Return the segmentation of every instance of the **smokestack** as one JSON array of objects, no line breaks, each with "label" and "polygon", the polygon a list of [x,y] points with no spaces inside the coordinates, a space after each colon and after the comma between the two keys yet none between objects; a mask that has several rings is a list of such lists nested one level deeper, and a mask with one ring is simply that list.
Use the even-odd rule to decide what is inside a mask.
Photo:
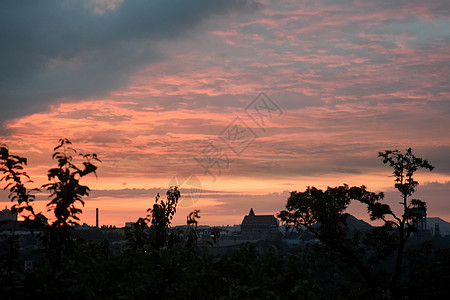
[{"label": "smokestack", "polygon": [[96,228],[99,228],[99,210],[100,209],[96,208]]}]

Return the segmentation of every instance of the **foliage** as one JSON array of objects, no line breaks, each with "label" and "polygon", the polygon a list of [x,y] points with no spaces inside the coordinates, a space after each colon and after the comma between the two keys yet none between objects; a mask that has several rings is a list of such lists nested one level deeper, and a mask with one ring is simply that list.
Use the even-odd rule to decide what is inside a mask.
[{"label": "foliage", "polygon": [[57,167],[53,168],[48,171],[48,180],[51,182],[43,185],[42,188],[46,188],[50,193],[51,200],[47,205],[49,211],[53,211],[55,218],[51,225],[44,228],[42,238],[43,244],[47,249],[47,256],[53,267],[57,270],[61,269],[62,257],[66,256],[70,257],[77,249],[80,239],[78,235],[73,231],[73,225],[77,225],[79,220],[78,215],[83,211],[77,207],[75,203],[79,202],[84,205],[83,197],[89,195],[89,187],[80,184],[80,179],[85,176],[92,173],[96,175],[96,171],[97,167],[92,163],[92,160],[99,161],[96,154],[79,154],[84,160],[81,168],[74,164],[74,157],[69,153],[76,154],[76,150],[69,146],[72,144],[68,139],[60,139],[58,146],[54,148],[54,152],[52,158],[57,160]]},{"label": "foliage", "polygon": [[96,174],[97,167],[90,161],[94,160],[99,161],[96,154],[79,154],[84,158],[83,168],[77,167],[73,162],[73,157],[68,153],[71,152],[76,154],[76,150],[70,147],[71,143],[68,139],[60,139],[58,146],[54,148],[54,152],[52,157],[58,161],[57,167],[53,168],[48,171],[48,180],[52,182],[41,186],[51,192],[50,197],[54,198],[47,204],[48,210],[53,210],[56,219],[52,224],[53,227],[65,227],[76,224],[79,219],[77,215],[83,211],[75,206],[78,201],[84,206],[83,196],[89,196],[89,187],[80,184],[80,179],[85,176],[91,173]]},{"label": "foliage", "polygon": [[129,242],[130,250],[134,253],[141,251],[149,251],[153,249],[155,250],[171,246],[175,240],[181,238],[177,232],[170,232],[169,230],[171,221],[176,211],[176,207],[180,196],[180,192],[176,186],[171,188],[166,192],[167,199],[166,201],[162,200],[159,193],[155,196],[155,202],[152,207],[147,210],[149,213],[146,218],[139,218],[127,232],[127,237]]},{"label": "foliage", "polygon": [[324,191],[313,187],[308,187],[305,192],[299,192],[295,191],[291,193],[286,205],[287,210],[281,211],[278,215],[281,220],[288,224],[292,224],[297,227],[304,227],[316,237],[322,243],[316,246],[316,249],[333,261],[338,261],[343,262],[357,269],[364,280],[369,287],[375,289],[374,279],[370,269],[370,265],[365,264],[365,252],[373,253],[374,248],[370,247],[375,245],[366,244],[366,249],[360,249],[358,244],[359,240],[359,235],[349,236],[346,221],[348,215],[344,212],[352,200],[365,201],[369,199],[376,201],[384,196],[367,191],[365,187],[350,187],[345,185],[333,188],[329,187]]},{"label": "foliage", "polygon": [[198,223],[197,219],[198,219],[201,217],[199,216],[200,210],[195,209],[195,210],[191,212],[188,216],[187,225],[193,225],[196,229],[198,225]]},{"label": "foliage", "polygon": [[[18,213],[25,219],[24,224],[31,230],[41,228],[46,222],[46,218],[41,214],[35,214],[32,203],[35,199],[34,193],[37,189],[28,190],[25,184],[32,182],[24,169],[27,163],[27,159],[19,156],[10,154],[9,150],[7,146],[0,146],[0,173],[4,175],[0,178],[0,182],[5,180],[6,184],[4,190],[9,190],[8,198],[13,202],[17,202],[12,207],[11,212],[14,214]],[[16,222],[14,222],[13,227],[12,234],[4,240],[3,249],[6,255],[0,255],[0,265],[3,271],[6,275],[10,275],[13,269],[17,268],[17,261],[19,254],[17,247],[18,238],[15,234]],[[2,221],[0,225],[8,223],[8,221]]]},{"label": "foliage", "polygon": [[171,188],[166,192],[167,200],[165,201],[161,200],[158,192],[153,207],[147,210],[150,213],[147,217],[147,221],[150,221],[150,228],[152,248],[157,249],[163,247],[167,247],[167,244],[169,236],[169,229],[171,221],[173,217],[176,212],[176,208],[180,194],[177,186]]},{"label": "foliage", "polygon": [[[32,182],[29,176],[24,170],[24,168],[27,164],[27,159],[19,156],[10,154],[8,147],[2,146],[0,149],[0,173],[4,174],[4,176],[0,178],[0,182],[3,181],[7,182],[7,183],[3,190],[9,189],[9,198],[12,202],[16,202],[11,209],[13,213],[19,213],[26,221],[44,217],[40,214],[36,215],[33,208],[32,203],[35,199],[34,192],[39,191],[38,189],[34,189],[28,190],[25,185]],[[26,210],[30,214],[23,214]]]},{"label": "foliage", "polygon": [[[281,211],[278,215],[282,221],[297,227],[303,227],[310,231],[321,243],[319,249],[328,255],[334,253],[348,265],[357,269],[369,288],[374,289],[374,292],[383,293],[388,289],[395,298],[401,295],[398,285],[403,266],[403,258],[405,245],[411,233],[417,231],[417,224],[423,216],[423,212],[426,208],[425,202],[417,199],[408,200],[414,192],[419,183],[413,177],[415,172],[422,168],[430,170],[434,169],[427,161],[414,156],[410,148],[404,153],[397,150],[388,150],[379,154],[383,159],[383,163],[388,163],[394,170],[395,186],[400,192],[402,196],[402,216],[397,216],[389,205],[382,202],[384,194],[367,191],[365,186],[357,187],[349,187],[345,185],[333,188],[328,187],[325,191],[312,187],[308,187],[305,192],[292,192],[286,204],[286,210]],[[384,222],[383,226],[373,228],[362,240],[359,233],[349,238],[346,223],[347,215],[345,211],[351,201],[358,201],[366,205],[371,220],[379,220]],[[391,279],[387,282],[384,276],[373,276],[387,270],[374,270],[373,266],[390,257],[396,251],[395,261]]]},{"label": "foliage", "polygon": [[407,241],[412,233],[417,231],[417,225],[426,211],[426,203],[418,199],[414,199],[410,200],[410,196],[414,193],[418,183],[414,178],[414,173],[420,169],[427,169],[431,171],[435,168],[427,161],[413,156],[411,148],[408,148],[405,153],[395,150],[388,150],[384,152],[380,152],[379,156],[383,158],[383,162],[393,168],[393,175],[395,179],[395,186],[401,194],[402,200],[401,204],[403,213],[400,217],[390,210],[385,212],[394,218],[394,223],[398,230],[398,240],[397,255],[394,273],[390,283],[390,288],[394,295],[398,295],[397,286],[402,271],[403,263],[404,249]]}]

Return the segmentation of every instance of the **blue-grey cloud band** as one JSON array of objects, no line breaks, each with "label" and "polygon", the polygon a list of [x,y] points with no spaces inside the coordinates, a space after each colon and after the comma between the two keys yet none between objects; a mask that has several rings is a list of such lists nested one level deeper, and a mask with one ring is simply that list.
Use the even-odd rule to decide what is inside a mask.
[{"label": "blue-grey cloud band", "polygon": [[212,1],[206,0],[184,1],[148,1],[144,0],[124,1],[115,9],[99,14],[90,9],[86,1],[62,1],[58,0],[34,1],[7,0],[0,2],[0,97],[1,101],[0,122],[41,110],[54,100],[63,98],[74,99],[92,96],[99,96],[127,84],[130,75],[145,64],[163,59],[164,55],[158,48],[158,41],[186,37],[204,21],[218,15],[237,10],[252,10],[257,7],[253,1],[225,0]]}]

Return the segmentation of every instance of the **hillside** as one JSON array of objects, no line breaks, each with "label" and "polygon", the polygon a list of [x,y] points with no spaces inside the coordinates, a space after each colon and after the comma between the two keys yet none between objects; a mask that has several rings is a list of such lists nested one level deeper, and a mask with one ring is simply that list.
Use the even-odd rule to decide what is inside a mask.
[{"label": "hillside", "polygon": [[428,229],[432,230],[433,234],[434,232],[436,223],[439,224],[439,230],[441,235],[450,235],[450,223],[444,220],[439,217],[428,217],[427,220],[427,225]]},{"label": "hillside", "polygon": [[372,227],[371,225],[366,222],[362,220],[358,219],[352,215],[351,214],[347,214],[347,219],[346,221],[349,228],[349,229],[353,230],[356,229],[362,232],[364,232],[369,231]]}]

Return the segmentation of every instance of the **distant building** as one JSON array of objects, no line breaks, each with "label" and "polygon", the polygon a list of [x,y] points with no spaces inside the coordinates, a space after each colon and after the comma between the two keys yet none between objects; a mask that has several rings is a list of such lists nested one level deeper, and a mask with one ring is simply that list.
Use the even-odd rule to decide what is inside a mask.
[{"label": "distant building", "polygon": [[435,227],[434,234],[436,236],[440,236],[440,230],[439,223],[435,223]]},{"label": "distant building", "polygon": [[3,221],[16,221],[17,219],[17,213],[11,213],[13,212],[5,207],[5,209],[0,211],[0,222]]},{"label": "distant building", "polygon": [[132,228],[134,226],[135,222],[126,222],[125,224],[125,228]]},{"label": "distant building", "polygon": [[277,219],[272,215],[256,215],[251,207],[249,214],[246,216],[244,218],[241,225],[241,235],[242,239],[253,240],[274,240],[280,237],[280,233],[278,229],[279,224]]},{"label": "distant building", "polygon": [[416,221],[415,225],[417,229],[417,231],[413,233],[414,236],[419,239],[429,239],[431,236],[431,232],[427,227],[427,212],[425,207],[421,208],[417,208],[413,210],[415,213],[420,215],[421,217],[420,219]]}]

